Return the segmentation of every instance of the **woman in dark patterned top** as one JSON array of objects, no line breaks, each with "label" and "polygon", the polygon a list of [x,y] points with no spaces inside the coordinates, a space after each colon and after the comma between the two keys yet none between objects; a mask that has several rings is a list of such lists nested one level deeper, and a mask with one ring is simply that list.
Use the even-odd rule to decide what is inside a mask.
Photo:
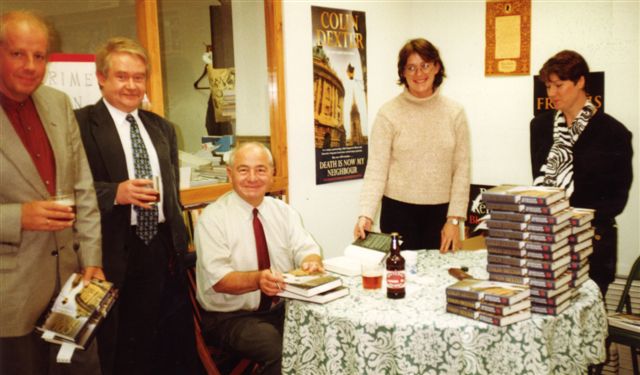
[{"label": "woman in dark patterned top", "polygon": [[532,171],[535,185],[564,187],[570,199],[571,206],[596,209],[593,223],[596,233],[593,242],[594,251],[590,258],[590,278],[596,282],[604,296],[610,283],[614,280],[617,260],[617,230],[615,217],[622,212],[627,202],[632,179],[632,157],[631,134],[624,125],[595,106],[586,90],[589,68],[583,57],[576,52],[567,50],[558,53],[547,61],[540,70],[540,78],[546,85],[547,94],[555,109],[538,115],[530,123],[530,138]]}]

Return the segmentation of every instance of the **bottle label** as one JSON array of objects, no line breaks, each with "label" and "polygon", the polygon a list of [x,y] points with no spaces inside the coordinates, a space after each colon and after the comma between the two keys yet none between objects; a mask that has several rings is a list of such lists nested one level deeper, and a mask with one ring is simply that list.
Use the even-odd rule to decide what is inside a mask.
[{"label": "bottle label", "polygon": [[405,287],[405,270],[399,270],[393,271],[387,270],[386,276],[387,288],[392,289],[401,289]]}]

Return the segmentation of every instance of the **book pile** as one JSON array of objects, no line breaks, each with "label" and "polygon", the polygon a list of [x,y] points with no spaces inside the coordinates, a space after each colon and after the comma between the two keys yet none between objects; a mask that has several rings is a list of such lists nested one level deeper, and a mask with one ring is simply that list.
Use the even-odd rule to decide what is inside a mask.
[{"label": "book pile", "polygon": [[447,303],[446,308],[447,312],[499,326],[504,326],[528,319],[531,315],[530,289],[524,285],[469,278],[465,278],[446,288]]},{"label": "book pile", "polygon": [[569,237],[569,242],[571,249],[570,254],[571,258],[570,269],[572,276],[571,285],[575,290],[589,278],[589,261],[588,257],[593,253],[593,246],[592,241],[596,230],[592,226],[592,221],[594,217],[594,210],[581,208],[571,208],[572,215],[570,221],[572,233]]},{"label": "book pile", "polygon": [[95,335],[97,326],[102,322],[113,305],[117,297],[117,291],[111,282],[96,279],[92,279],[86,286],[83,282],[82,275],[74,273],[67,280],[54,302],[43,323],[36,328],[42,333],[42,338],[50,343],[62,344],[58,356],[58,362],[69,363],[75,349],[86,349]]},{"label": "book pile", "polygon": [[501,185],[483,192],[483,198],[491,217],[487,222],[489,230],[486,240],[488,255],[487,270],[491,280],[511,282],[530,286],[532,312],[555,315],[565,310],[570,304],[571,292],[569,283],[572,279],[572,274],[568,272],[571,260],[569,238],[573,234],[570,219],[573,214],[563,188],[509,185]]},{"label": "book pile", "polygon": [[348,295],[349,291],[348,287],[342,285],[342,278],[330,275],[327,273],[309,273],[300,269],[296,269],[283,274],[285,284],[282,291],[277,294],[280,297],[305,301],[323,304]]}]

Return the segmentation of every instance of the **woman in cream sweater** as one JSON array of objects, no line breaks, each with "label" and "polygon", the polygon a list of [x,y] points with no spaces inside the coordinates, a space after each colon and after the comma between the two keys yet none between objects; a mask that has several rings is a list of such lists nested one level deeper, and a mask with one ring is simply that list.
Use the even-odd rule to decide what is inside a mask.
[{"label": "woman in cream sweater", "polygon": [[375,121],[370,138],[370,152],[360,199],[359,217],[354,230],[354,236],[364,238],[365,230],[369,230],[381,201],[380,225],[382,232],[399,232],[403,239],[402,249],[438,249],[442,252],[460,249],[459,224],[466,217],[470,177],[469,136],[466,116],[461,105],[439,94],[439,88],[445,76],[445,68],[435,46],[425,39],[416,39],[408,41],[399,52],[398,65],[399,84],[406,86],[402,93],[381,107]]}]

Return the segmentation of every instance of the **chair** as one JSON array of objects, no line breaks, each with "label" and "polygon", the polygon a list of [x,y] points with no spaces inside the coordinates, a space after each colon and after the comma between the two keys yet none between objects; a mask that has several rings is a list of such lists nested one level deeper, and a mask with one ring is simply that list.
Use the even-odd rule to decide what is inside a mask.
[{"label": "chair", "polygon": [[[630,347],[633,370],[633,375],[639,375],[638,358],[640,355],[640,334],[624,328],[616,327],[609,325],[609,336],[606,342],[606,347],[608,348],[612,342],[618,343]],[[624,288],[618,305],[616,309],[618,313],[625,311],[631,315],[632,311],[630,293],[631,285],[634,280],[640,280],[640,257],[638,257],[632,267]]]},{"label": "chair", "polygon": [[204,368],[208,375],[218,375],[227,374],[231,375],[254,374],[258,368],[256,363],[246,358],[239,358],[233,354],[211,345],[206,342],[201,329],[201,308],[196,298],[197,290],[195,275],[195,253],[189,253],[188,256],[190,265],[186,271],[188,279],[188,289],[192,307],[195,331],[196,347],[198,355]]}]

